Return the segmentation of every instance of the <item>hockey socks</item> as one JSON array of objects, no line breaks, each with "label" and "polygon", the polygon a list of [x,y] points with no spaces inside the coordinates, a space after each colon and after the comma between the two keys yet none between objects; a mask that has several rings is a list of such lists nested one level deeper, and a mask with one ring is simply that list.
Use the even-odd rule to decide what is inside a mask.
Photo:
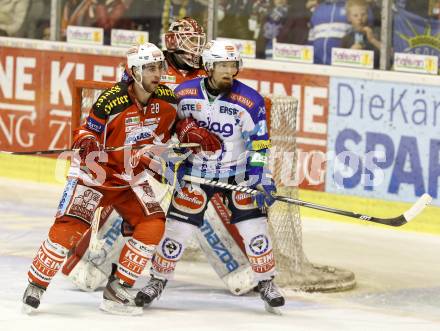
[{"label": "hockey socks", "polygon": [[53,278],[60,268],[67,254],[68,250],[64,247],[58,244],[53,242],[48,238],[43,242],[38,251],[32,263],[28,272],[29,282],[34,284],[41,288],[46,289]]},{"label": "hockey socks", "polygon": [[133,286],[136,280],[140,275],[151,258],[154,252],[155,245],[148,245],[143,243],[138,240],[131,238],[127,242],[122,249],[119,259],[119,261],[115,275],[119,279],[129,286]]}]

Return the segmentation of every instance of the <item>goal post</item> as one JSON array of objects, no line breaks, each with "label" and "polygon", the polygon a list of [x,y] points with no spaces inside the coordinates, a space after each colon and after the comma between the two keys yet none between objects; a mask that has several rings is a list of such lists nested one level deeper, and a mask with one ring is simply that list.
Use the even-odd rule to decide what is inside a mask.
[{"label": "goal post", "polygon": [[[277,268],[276,282],[281,286],[286,288],[310,292],[326,292],[347,290],[355,287],[355,275],[350,271],[326,265],[319,265],[309,262],[303,249],[302,236],[302,223],[298,206],[280,202],[276,202],[269,210],[269,226],[272,238]],[[297,177],[297,150],[296,141],[297,99],[291,96],[279,96],[269,95],[265,97],[268,117],[268,126],[272,143],[270,163],[279,194],[293,198],[298,198],[298,187],[295,181]],[[81,80],[77,80],[73,82],[72,119],[71,127],[72,131],[84,121],[93,104],[104,89],[111,87],[114,83]],[[185,257],[195,259],[203,259],[201,251],[193,239],[185,253]],[[170,199],[170,194],[166,196]]]}]

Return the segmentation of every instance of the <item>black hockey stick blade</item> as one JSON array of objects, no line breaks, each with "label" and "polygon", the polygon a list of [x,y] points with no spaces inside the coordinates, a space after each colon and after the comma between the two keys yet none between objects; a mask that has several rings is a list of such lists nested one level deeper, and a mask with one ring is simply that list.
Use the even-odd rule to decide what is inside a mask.
[{"label": "black hockey stick blade", "polygon": [[[357,213],[325,206],[301,200],[283,196],[276,195],[274,196],[276,200],[326,212],[345,216],[362,220],[396,227],[404,225],[410,221],[423,211],[424,208],[431,203],[432,199],[430,195],[425,193],[403,214],[393,218],[380,218]],[[212,180],[190,176],[185,176],[183,180],[190,182],[237,191],[254,195],[260,192],[256,190],[246,187],[225,183],[219,182]]]},{"label": "black hockey stick blade", "polygon": [[[145,147],[150,147],[155,146],[159,147],[176,148],[186,148],[197,147],[201,146],[197,143],[174,143],[170,144],[158,145],[153,144],[137,145],[138,146],[127,145],[115,147],[107,147],[102,151],[107,152],[118,151],[126,149],[135,149],[133,150],[141,149]],[[64,152],[76,152],[81,150],[79,149],[55,149],[53,150],[27,151],[4,151],[0,150],[0,153],[8,154],[13,155],[45,155],[60,154]]]}]

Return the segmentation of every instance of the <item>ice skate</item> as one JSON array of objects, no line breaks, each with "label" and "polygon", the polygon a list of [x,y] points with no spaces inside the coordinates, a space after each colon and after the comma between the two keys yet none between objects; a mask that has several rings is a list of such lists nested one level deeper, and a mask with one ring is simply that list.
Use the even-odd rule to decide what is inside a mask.
[{"label": "ice skate", "polygon": [[134,297],[130,294],[128,290],[130,287],[121,280],[116,277],[112,274],[109,278],[108,282],[104,290],[103,295],[103,301],[101,304],[100,309],[113,314],[124,315],[138,315],[142,314],[142,308],[136,306],[134,301]]},{"label": "ice skate", "polygon": [[27,314],[31,313],[37,309],[39,307],[41,299],[42,296],[45,291],[45,289],[35,284],[31,283],[29,283],[23,295],[23,304],[22,311]]},{"label": "ice skate", "polygon": [[265,302],[265,309],[269,312],[274,314],[281,315],[281,312],[279,308],[285,304],[285,300],[279,291],[279,290],[272,280],[263,280],[258,283],[258,290],[260,294],[261,299]]},{"label": "ice skate", "polygon": [[136,305],[140,307],[144,307],[145,305],[149,306],[153,300],[160,297],[166,285],[167,280],[163,280],[152,276],[147,285],[140,290],[137,294],[135,300]]}]

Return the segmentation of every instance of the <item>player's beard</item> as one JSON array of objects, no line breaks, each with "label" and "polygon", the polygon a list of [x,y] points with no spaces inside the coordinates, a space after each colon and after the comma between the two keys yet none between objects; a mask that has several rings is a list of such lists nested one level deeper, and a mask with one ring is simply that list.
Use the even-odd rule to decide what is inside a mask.
[{"label": "player's beard", "polygon": [[218,81],[211,82],[215,84],[212,85],[215,85],[215,89],[221,94],[229,94],[231,91],[232,90],[233,78],[229,79],[231,80],[221,79]]}]

